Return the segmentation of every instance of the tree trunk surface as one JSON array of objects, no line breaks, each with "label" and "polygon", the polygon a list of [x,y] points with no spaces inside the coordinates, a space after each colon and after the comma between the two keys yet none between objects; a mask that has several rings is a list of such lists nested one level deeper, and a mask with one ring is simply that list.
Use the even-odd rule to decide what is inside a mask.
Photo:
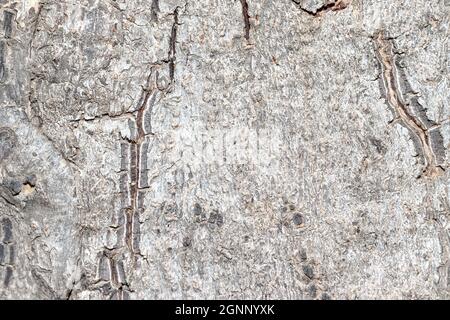
[{"label": "tree trunk surface", "polygon": [[450,207],[449,203],[450,89],[449,36],[450,0],[201,0],[0,0],[0,299],[416,299],[445,299],[450,297]]}]

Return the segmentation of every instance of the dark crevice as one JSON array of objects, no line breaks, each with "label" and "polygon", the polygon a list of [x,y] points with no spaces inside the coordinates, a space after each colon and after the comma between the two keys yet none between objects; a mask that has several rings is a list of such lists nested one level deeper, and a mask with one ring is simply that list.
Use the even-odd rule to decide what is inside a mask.
[{"label": "dark crevice", "polygon": [[91,118],[85,119],[86,118],[75,119],[71,119],[67,121],[71,123],[84,122],[91,122],[96,120],[100,120],[104,118],[111,119],[123,119],[128,116],[133,116],[135,112],[135,111],[128,111],[117,114],[103,113],[96,115]]},{"label": "dark crevice", "polygon": [[160,11],[159,4],[159,0],[152,0],[151,9],[151,17],[152,21],[157,21],[158,19],[158,14]]},{"label": "dark crevice", "polygon": [[332,11],[339,11],[344,9],[347,8],[351,1],[345,0],[337,0],[325,4],[315,10],[310,10],[302,6],[301,1],[299,0],[291,0],[296,4],[297,4],[300,9],[301,10],[306,13],[312,16],[320,16],[321,14],[331,10]]},{"label": "dark crevice", "polygon": [[178,11],[179,7],[178,7],[173,11],[174,20],[171,31],[171,34],[169,42],[169,50],[168,57],[169,69],[170,81],[173,82],[174,80],[175,69],[176,53],[176,48],[177,34],[179,22],[178,15]]},{"label": "dark crevice", "polygon": [[4,30],[5,38],[11,38],[12,30],[12,22],[14,15],[13,13],[8,11],[4,11],[4,17],[3,26]]},{"label": "dark crevice", "polygon": [[250,22],[249,7],[247,1],[248,0],[240,0],[242,7],[242,11],[244,22],[244,36],[247,41],[251,40],[250,39],[250,27],[251,29]]},{"label": "dark crevice", "polygon": [[[67,290],[69,291],[67,291],[65,300],[70,300],[72,296],[73,292],[73,287],[69,289]],[[74,284],[75,283],[72,283],[72,287]]]},{"label": "dark crevice", "polygon": [[6,77],[5,57],[5,45],[3,41],[0,41],[0,83],[3,82]]},{"label": "dark crevice", "polygon": [[130,175],[130,182],[129,186],[131,202],[131,207],[127,210],[126,225],[126,241],[129,248],[134,254],[140,252],[137,242],[136,235],[140,233],[137,227],[136,220],[139,221],[139,201],[140,179],[142,175],[147,170],[146,163],[141,164],[141,154],[147,152],[146,148],[145,139],[148,135],[152,135],[150,125],[147,129],[145,126],[145,113],[151,114],[155,100],[151,98],[156,94],[157,89],[156,84],[158,76],[158,73],[153,66],[148,77],[146,86],[143,91],[143,95],[137,109],[136,119],[137,133],[137,137],[130,141],[129,149],[130,167],[129,165]]}]

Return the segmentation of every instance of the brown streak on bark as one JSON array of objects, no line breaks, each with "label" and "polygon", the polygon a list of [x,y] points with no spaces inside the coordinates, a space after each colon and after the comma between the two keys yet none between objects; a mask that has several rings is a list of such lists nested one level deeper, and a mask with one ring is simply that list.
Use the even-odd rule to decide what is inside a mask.
[{"label": "brown streak on bark", "polygon": [[248,4],[246,0],[240,0],[242,7],[242,11],[244,22],[244,36],[247,41],[251,40],[250,39],[250,27],[251,29],[250,22],[250,17],[248,12],[249,8]]},{"label": "brown streak on bark", "polygon": [[424,175],[431,177],[436,177],[442,175],[444,170],[439,164],[432,146],[428,130],[419,120],[410,113],[403,101],[401,89],[397,84],[398,82],[395,61],[395,54],[393,49],[393,45],[389,38],[385,37],[384,32],[380,30],[374,37],[374,41],[377,57],[381,65],[382,71],[382,78],[387,101],[397,115],[398,118],[419,140],[426,166],[424,170]]}]

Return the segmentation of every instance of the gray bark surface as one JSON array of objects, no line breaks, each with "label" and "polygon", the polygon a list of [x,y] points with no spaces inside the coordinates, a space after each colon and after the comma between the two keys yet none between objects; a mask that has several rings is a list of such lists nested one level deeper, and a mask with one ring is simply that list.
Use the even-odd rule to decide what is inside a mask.
[{"label": "gray bark surface", "polygon": [[450,77],[449,24],[450,0],[201,0],[0,0],[0,299],[368,299],[447,299],[450,295],[450,226],[449,215]]}]

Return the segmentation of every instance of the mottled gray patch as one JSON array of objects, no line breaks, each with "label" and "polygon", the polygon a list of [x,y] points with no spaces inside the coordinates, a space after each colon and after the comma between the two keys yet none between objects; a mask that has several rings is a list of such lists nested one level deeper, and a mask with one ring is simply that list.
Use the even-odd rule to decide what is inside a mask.
[{"label": "mottled gray patch", "polygon": [[304,219],[302,215],[298,213],[297,213],[293,215],[292,220],[294,224],[294,225],[299,226],[303,224],[304,223]]},{"label": "mottled gray patch", "polygon": [[4,286],[7,287],[9,286],[12,280],[13,274],[13,270],[12,266],[7,265],[5,271]]},{"label": "mottled gray patch", "polygon": [[0,264],[1,266],[4,262],[5,252],[5,248],[3,244],[1,242],[0,244]]},{"label": "mottled gray patch", "polygon": [[14,15],[13,13],[8,11],[4,11],[4,15],[3,26],[4,30],[5,38],[10,38],[12,33],[12,22]]},{"label": "mottled gray patch", "polygon": [[5,54],[5,45],[4,41],[0,41],[0,83],[5,81],[6,77]]},{"label": "mottled gray patch", "polygon": [[[1,128],[0,129],[0,161],[1,161],[7,158],[11,153],[14,148],[17,144],[18,138],[17,140],[17,136],[14,131],[9,128],[3,127]],[[1,60],[0,62],[0,81],[1,79]],[[1,51],[0,54],[1,56]]]},{"label": "mottled gray patch", "polygon": [[314,273],[313,268],[309,265],[304,265],[302,268],[302,269],[304,273],[309,279],[313,279],[314,275]]},{"label": "mottled gray patch", "polygon": [[3,238],[3,242],[5,243],[9,243],[12,241],[13,237],[12,227],[12,223],[10,219],[6,217],[2,219]]}]

